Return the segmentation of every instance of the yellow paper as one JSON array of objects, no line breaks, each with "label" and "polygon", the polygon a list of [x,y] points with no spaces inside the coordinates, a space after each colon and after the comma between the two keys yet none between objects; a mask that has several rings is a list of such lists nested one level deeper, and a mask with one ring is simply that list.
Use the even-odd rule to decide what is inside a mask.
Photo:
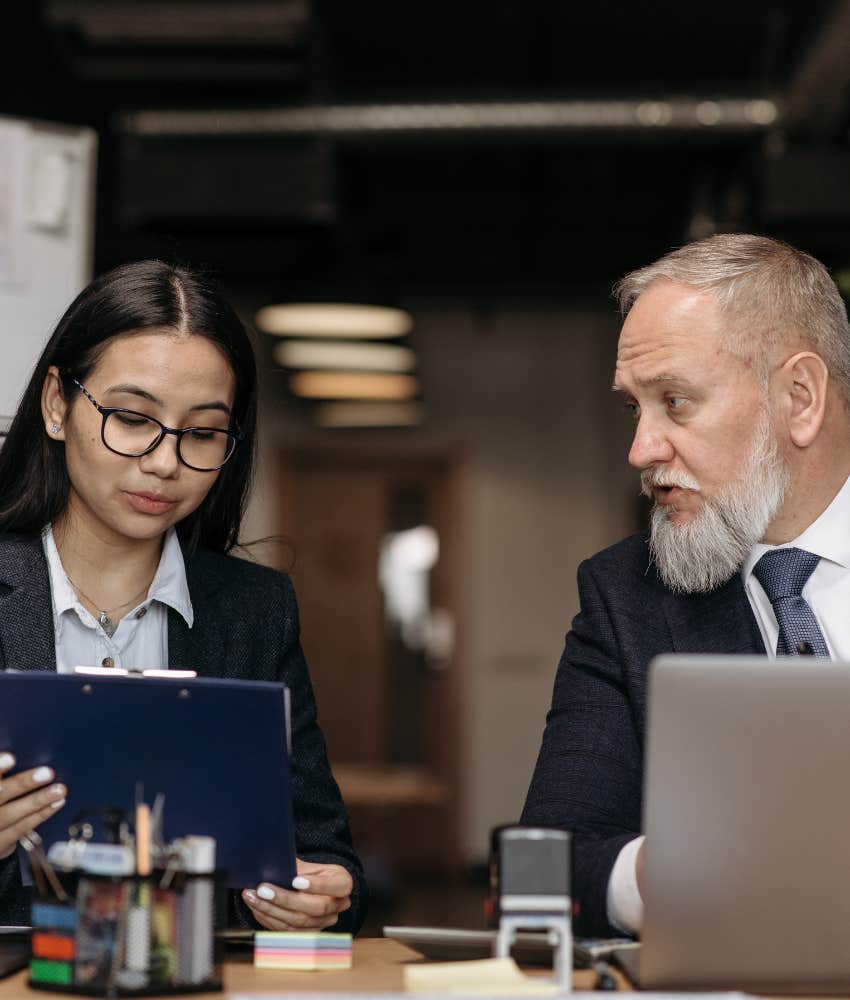
[{"label": "yellow paper", "polygon": [[556,996],[560,992],[553,982],[525,976],[510,957],[479,960],[442,963],[409,964],[404,967],[405,990],[412,993],[443,993],[448,995],[527,996]]}]

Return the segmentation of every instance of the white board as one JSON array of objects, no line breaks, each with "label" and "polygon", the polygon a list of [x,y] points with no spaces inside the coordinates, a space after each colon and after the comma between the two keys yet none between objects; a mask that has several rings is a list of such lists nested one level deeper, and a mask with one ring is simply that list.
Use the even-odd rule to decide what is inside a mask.
[{"label": "white board", "polygon": [[78,292],[92,279],[97,137],[94,130],[33,121],[0,117],[0,431],[6,430],[42,348],[62,314]]}]

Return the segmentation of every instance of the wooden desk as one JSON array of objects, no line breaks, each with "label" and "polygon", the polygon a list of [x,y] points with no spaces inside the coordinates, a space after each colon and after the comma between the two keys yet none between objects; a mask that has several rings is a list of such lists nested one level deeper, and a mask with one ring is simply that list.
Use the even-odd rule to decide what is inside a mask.
[{"label": "wooden desk", "polygon": [[[344,971],[294,972],[257,969],[249,962],[229,962],[225,964],[224,993],[186,994],[198,1000],[220,1000],[236,993],[335,992],[400,992],[404,991],[403,966],[409,961],[424,961],[419,954],[401,943],[390,939],[377,938],[373,939],[359,939],[354,942],[353,969]],[[0,982],[0,1000],[15,998],[45,998],[64,995],[29,989],[27,985],[27,972],[23,971]],[[575,989],[593,989],[594,977],[590,971],[581,970],[574,973],[573,981]]]}]

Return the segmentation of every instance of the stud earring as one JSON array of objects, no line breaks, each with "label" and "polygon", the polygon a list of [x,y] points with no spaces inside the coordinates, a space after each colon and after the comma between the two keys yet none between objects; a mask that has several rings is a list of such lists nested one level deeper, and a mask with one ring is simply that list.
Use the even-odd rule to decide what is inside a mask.
[{"label": "stud earring", "polygon": [[51,426],[51,431],[53,434],[57,434],[60,430],[60,426],[56,423],[52,423]]}]

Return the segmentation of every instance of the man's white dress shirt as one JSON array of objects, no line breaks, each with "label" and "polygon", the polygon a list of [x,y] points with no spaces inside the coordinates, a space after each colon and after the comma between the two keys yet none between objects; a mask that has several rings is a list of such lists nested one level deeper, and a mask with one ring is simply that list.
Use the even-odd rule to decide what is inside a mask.
[{"label": "man's white dress shirt", "polygon": [[[775,548],[796,547],[819,555],[821,559],[802,591],[802,596],[812,608],[833,659],[850,660],[850,479],[848,479],[831,503],[818,519],[796,538],[780,547],[757,543],[741,569],[741,578],[769,657],[774,659],[778,636],[778,624],[770,601],[753,573],[753,568],[764,553]],[[636,878],[636,861],[638,850],[644,838],[638,837],[626,844],[618,856],[610,876],[607,893],[607,909],[609,921],[616,927],[628,933],[639,932],[643,919],[643,903],[638,890]]]},{"label": "man's white dress shirt", "polygon": [[175,608],[191,629],[193,623],[193,611],[186,578],[185,563],[175,529],[167,531],[159,564],[145,599],[122,618],[113,636],[108,637],[97,620],[80,602],[64,570],[51,528],[50,524],[42,531],[42,542],[48,565],[51,592],[57,672],[70,673],[78,665],[132,668],[168,669],[168,630],[167,607]]}]

